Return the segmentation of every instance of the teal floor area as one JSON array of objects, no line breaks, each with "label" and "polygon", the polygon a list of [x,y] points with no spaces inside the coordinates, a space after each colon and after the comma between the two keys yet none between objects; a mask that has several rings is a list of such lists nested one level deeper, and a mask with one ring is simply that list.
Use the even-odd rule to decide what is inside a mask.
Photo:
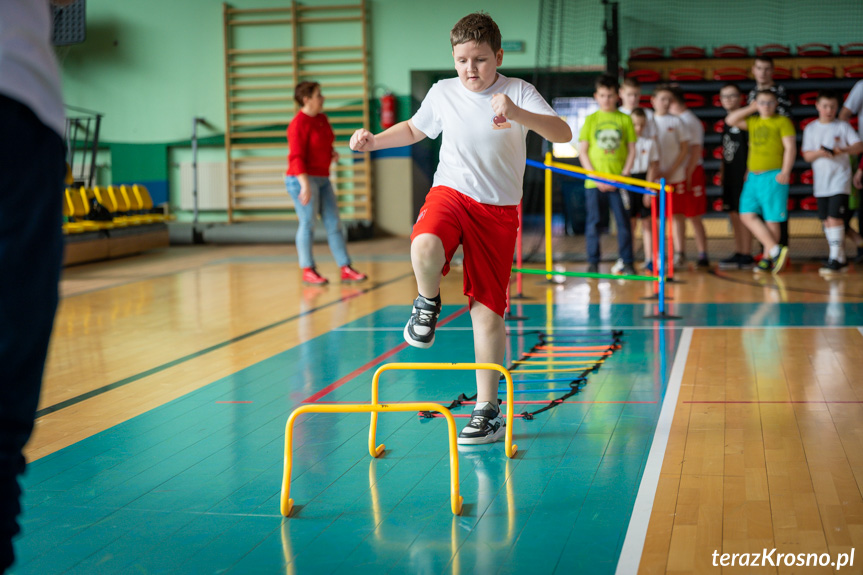
[{"label": "teal floor area", "polygon": [[[534,328],[552,327],[559,331],[616,326],[624,330],[622,345],[568,402],[513,425],[518,456],[508,461],[502,443],[460,450],[460,482],[465,505],[462,515],[453,517],[449,504],[449,463],[444,419],[422,420],[412,413],[381,414],[377,439],[388,447],[381,459],[371,459],[367,452],[368,416],[359,414],[315,414],[302,417],[295,428],[292,494],[296,508],[288,520],[279,514],[285,423],[293,408],[332,385],[317,402],[368,402],[373,367],[363,368],[388,353],[387,362],[473,362],[471,321],[459,306],[444,306],[441,320],[450,317],[431,350],[400,349],[406,306],[391,306],[261,362],[31,464],[25,477],[23,533],[17,541],[19,560],[11,574],[98,573],[404,573],[614,573],[651,443],[683,326],[861,325],[859,304],[677,305],[673,310],[685,319],[665,324],[644,319],[646,305],[557,306],[549,319],[544,305],[532,304],[518,308],[528,319],[512,326],[507,360],[511,363],[539,341]],[[476,390],[471,372],[386,372],[381,379],[381,401],[449,401]],[[561,392],[516,394],[516,401],[551,401]],[[560,383],[516,385],[518,389],[560,387]],[[516,412],[539,409],[542,404],[517,404]],[[454,414],[469,414],[470,405],[454,409]],[[516,380],[537,377],[514,373]]]}]

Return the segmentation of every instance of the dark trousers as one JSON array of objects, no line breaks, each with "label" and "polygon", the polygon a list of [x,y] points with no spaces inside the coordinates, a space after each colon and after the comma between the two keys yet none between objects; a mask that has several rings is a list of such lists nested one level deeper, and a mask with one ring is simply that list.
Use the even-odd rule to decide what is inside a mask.
[{"label": "dark trousers", "polygon": [[606,199],[616,221],[619,256],[627,264],[633,264],[633,251],[629,213],[625,208],[620,193],[616,190],[609,192],[602,192],[595,188],[585,188],[585,195],[586,211],[587,215],[585,230],[589,263],[599,263],[601,258],[599,228],[602,201]]},{"label": "dark trousers", "polygon": [[0,171],[0,573],[14,561],[11,538],[19,531],[17,516],[20,512],[20,490],[18,478],[26,466],[22,450],[31,434],[40,391],[44,365],[58,299],[58,284],[62,262],[62,197],[65,173],[64,146],[61,137],[43,124],[28,107],[0,95],[0,158],[4,167]]}]

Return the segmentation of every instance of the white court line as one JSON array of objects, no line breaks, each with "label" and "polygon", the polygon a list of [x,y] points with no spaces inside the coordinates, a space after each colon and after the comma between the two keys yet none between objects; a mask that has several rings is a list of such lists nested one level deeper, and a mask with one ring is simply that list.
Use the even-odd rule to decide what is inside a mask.
[{"label": "white court line", "polygon": [[660,476],[660,472],[668,441],[694,329],[688,326],[683,331],[672,368],[655,433],[623,545],[621,551],[615,575],[631,575],[637,573],[642,554],[651,513]]},{"label": "white court line", "polygon": [[859,327],[857,328],[859,332],[860,332],[862,336],[863,334],[863,327]]},{"label": "white court line", "polygon": [[[785,326],[780,325],[760,326],[753,325],[739,326],[682,326],[669,323],[655,326],[629,326],[573,327],[556,327],[549,329],[546,325],[536,326],[520,326],[514,329],[521,331],[530,331],[539,330],[547,333],[554,332],[576,331],[645,330],[679,330],[692,329],[735,330],[755,330],[778,329],[784,330],[803,329],[851,329],[857,326],[827,326],[823,325]],[[330,330],[334,332],[387,332],[394,331],[401,332],[405,329],[403,325],[398,327],[341,327]],[[442,327],[436,329],[436,332],[449,331],[472,331],[473,327]],[[508,331],[508,335],[522,335],[515,331]],[[863,334],[863,327],[856,328]]]}]

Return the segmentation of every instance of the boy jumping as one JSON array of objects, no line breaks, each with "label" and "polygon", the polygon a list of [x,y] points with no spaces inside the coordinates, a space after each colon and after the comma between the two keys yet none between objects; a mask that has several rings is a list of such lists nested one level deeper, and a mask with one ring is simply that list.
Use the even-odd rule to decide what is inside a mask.
[{"label": "boy jumping", "polygon": [[[503,363],[505,351],[505,326],[503,318],[518,225],[517,206],[521,198],[526,156],[526,133],[531,129],[552,142],[570,142],[571,131],[530,83],[498,74],[503,57],[500,30],[488,13],[473,13],[459,20],[451,31],[452,54],[458,77],[437,82],[429,91],[415,116],[376,135],[362,128],[352,135],[350,145],[354,151],[369,151],[411,145],[427,137],[443,136],[439,164],[430,190],[412,231],[411,258],[419,293],[404,332],[405,340],[414,347],[427,348],[433,344],[435,325],[441,310],[440,282],[459,243],[464,249],[464,294],[468,296],[477,362]],[[477,374],[477,402],[469,424],[459,433],[459,444],[494,443],[505,431],[498,400],[499,372],[481,369]]]}]

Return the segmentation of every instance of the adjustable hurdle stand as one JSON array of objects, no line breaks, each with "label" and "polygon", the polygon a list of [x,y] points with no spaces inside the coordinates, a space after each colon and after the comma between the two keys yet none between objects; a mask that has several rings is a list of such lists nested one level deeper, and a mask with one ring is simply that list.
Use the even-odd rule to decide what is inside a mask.
[{"label": "adjustable hurdle stand", "polygon": [[370,404],[353,404],[325,405],[309,404],[301,406],[292,412],[286,424],[284,467],[280,499],[280,511],[284,517],[290,516],[294,502],[290,497],[290,483],[292,467],[292,452],[293,426],[298,416],[305,413],[371,413],[368,449],[371,456],[377,458],[385,452],[385,445],[376,445],[377,414],[381,412],[403,412],[434,411],[439,412],[447,419],[450,459],[451,483],[451,507],[453,514],[459,515],[462,509],[463,499],[459,493],[457,437],[454,418],[448,409],[436,403],[428,402],[416,402],[393,405],[378,403],[378,385],[380,374],[390,370],[474,370],[483,369],[501,372],[507,383],[507,416],[505,449],[507,457],[513,458],[518,448],[512,441],[513,403],[513,380],[508,370],[498,364],[484,363],[454,363],[450,364],[428,363],[392,363],[383,365],[376,370],[372,382],[372,396]]}]

